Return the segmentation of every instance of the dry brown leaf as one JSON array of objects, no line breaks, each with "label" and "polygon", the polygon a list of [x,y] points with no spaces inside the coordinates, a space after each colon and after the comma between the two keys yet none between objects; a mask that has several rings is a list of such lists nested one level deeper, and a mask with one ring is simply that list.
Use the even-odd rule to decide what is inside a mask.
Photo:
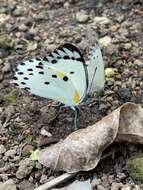
[{"label": "dry brown leaf", "polygon": [[39,162],[44,165],[54,170],[63,170],[69,173],[74,173],[80,171],[87,171],[92,169],[96,166],[100,159],[102,153],[105,148],[115,141],[124,141],[136,143],[143,143],[143,109],[139,105],[132,103],[126,103],[98,122],[93,125],[88,127],[85,129],[81,129],[76,131],[71,134],[63,141],[39,151],[38,158]]}]

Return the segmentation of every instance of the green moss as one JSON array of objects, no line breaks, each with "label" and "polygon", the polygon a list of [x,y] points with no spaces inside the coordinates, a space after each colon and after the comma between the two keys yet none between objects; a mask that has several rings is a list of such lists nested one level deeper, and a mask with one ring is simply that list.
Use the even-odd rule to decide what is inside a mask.
[{"label": "green moss", "polygon": [[11,40],[9,36],[4,34],[2,35],[0,35],[0,48],[6,49],[11,47]]},{"label": "green moss", "polygon": [[10,95],[5,95],[3,99],[5,101],[3,102],[10,103],[15,103],[16,102],[16,98],[17,98],[15,94],[8,94]]},{"label": "green moss", "polygon": [[133,157],[129,158],[127,162],[127,165],[130,176],[134,178],[135,180],[142,181],[143,183],[143,154],[140,154],[140,155]]}]

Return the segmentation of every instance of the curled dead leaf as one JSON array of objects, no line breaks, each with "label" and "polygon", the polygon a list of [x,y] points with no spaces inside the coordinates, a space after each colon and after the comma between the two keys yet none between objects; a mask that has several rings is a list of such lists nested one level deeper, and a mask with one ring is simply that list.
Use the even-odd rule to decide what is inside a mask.
[{"label": "curled dead leaf", "polygon": [[93,125],[88,127],[85,129],[81,129],[76,131],[71,134],[64,140],[56,144],[39,151],[38,158],[39,162],[44,165],[54,170],[63,170],[69,173],[74,173],[80,171],[87,171],[92,169],[96,166],[100,159],[103,150],[115,141],[124,141],[136,143],[143,143],[143,109],[139,105],[132,103],[126,103],[98,122]]}]

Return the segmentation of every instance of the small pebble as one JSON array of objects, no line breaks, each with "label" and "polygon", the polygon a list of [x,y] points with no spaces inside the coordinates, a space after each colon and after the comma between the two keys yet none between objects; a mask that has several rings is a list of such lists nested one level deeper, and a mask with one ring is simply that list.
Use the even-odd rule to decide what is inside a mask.
[{"label": "small pebble", "polygon": [[96,186],[101,184],[101,179],[100,179],[96,177],[94,177],[91,183],[91,185],[93,188],[98,187]]},{"label": "small pebble", "polygon": [[0,147],[0,154],[2,154],[6,152],[6,150],[5,146],[1,144]]},{"label": "small pebble", "polygon": [[97,190],[107,190],[104,186],[100,185],[97,185]]},{"label": "small pebble", "polygon": [[31,32],[27,32],[24,34],[24,38],[28,40],[33,40],[34,38],[34,34]]},{"label": "small pebble", "polygon": [[76,13],[76,18],[77,22],[82,23],[82,24],[87,22],[89,19],[89,17],[86,11],[82,10]]},{"label": "small pebble", "polygon": [[125,88],[120,88],[118,91],[118,93],[120,97],[123,101],[129,101],[130,100],[132,96],[130,90],[124,87]]},{"label": "small pebble", "polygon": [[109,24],[110,23],[110,19],[109,19],[106,17],[95,17],[94,20],[95,23],[103,25],[101,24]]},{"label": "small pebble", "polygon": [[5,152],[5,156],[8,157],[14,158],[14,156],[15,156],[17,152],[16,153],[16,149],[11,149]]},{"label": "small pebble", "polygon": [[99,39],[99,45],[102,47],[108,47],[110,45],[112,41],[110,36],[106,36],[104,37]]},{"label": "small pebble", "polygon": [[15,182],[11,179],[8,180],[2,183],[0,183],[0,190],[16,190],[17,189],[16,186]]}]

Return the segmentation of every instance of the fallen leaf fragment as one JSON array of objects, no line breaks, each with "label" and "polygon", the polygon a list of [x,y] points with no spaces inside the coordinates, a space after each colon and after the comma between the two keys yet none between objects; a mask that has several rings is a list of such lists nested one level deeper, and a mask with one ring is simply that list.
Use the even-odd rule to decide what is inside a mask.
[{"label": "fallen leaf fragment", "polygon": [[80,171],[87,171],[95,168],[99,161],[101,157],[103,150],[115,141],[125,141],[135,143],[143,143],[143,109],[139,105],[132,103],[126,103],[115,110],[110,114],[105,117],[100,121],[91,126],[90,126],[85,129],[81,129],[76,131],[71,134],[64,140],[56,144],[39,151],[37,157],[39,162],[44,165],[54,170],[63,170],[69,173],[74,173]]}]

